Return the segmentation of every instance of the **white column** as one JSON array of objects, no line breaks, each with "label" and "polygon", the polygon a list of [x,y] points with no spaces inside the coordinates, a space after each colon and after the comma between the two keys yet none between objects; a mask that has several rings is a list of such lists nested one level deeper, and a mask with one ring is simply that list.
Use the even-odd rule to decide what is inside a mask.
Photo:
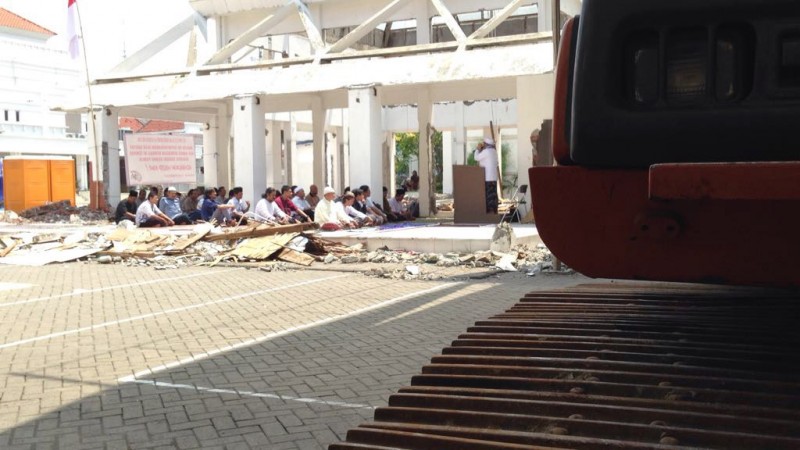
[{"label": "white column", "polygon": [[348,92],[349,125],[349,161],[351,177],[351,182],[355,185],[367,184],[371,188],[382,185],[383,160],[382,143],[383,138],[381,104],[375,88],[352,89]]},{"label": "white column", "polygon": [[93,206],[102,208],[104,205],[114,209],[120,200],[120,172],[119,155],[120,147],[118,125],[118,112],[110,107],[106,107],[94,111],[95,121],[89,120],[89,135],[88,140],[90,158],[93,162],[92,169],[92,183],[100,192],[100,199],[96,195],[90,199]]},{"label": "white column", "polygon": [[266,128],[268,132],[265,140],[266,148],[266,186],[278,189],[284,184],[282,171],[281,138],[281,123],[276,121],[266,121]]},{"label": "white column", "polygon": [[453,166],[454,162],[453,147],[453,133],[450,131],[443,131],[442,141],[443,143],[443,193],[448,194],[453,194]]},{"label": "white column", "polygon": [[297,125],[294,118],[294,114],[290,113],[290,120],[284,129],[284,144],[286,160],[286,175],[287,185],[298,184],[295,182],[297,170],[296,143],[297,129]]},{"label": "white column", "polygon": [[431,146],[430,125],[432,121],[433,105],[431,101],[429,93],[425,88],[418,93],[418,106],[417,110],[419,129],[419,169],[418,174],[420,179],[419,186],[419,204],[421,217],[428,217],[436,214],[435,205],[435,186],[433,178],[433,156]]},{"label": "white column", "polygon": [[[517,151],[518,185],[530,185],[528,171],[532,164],[532,150],[529,137],[532,131],[539,128],[544,119],[552,119],[553,115],[554,89],[554,79],[552,73],[542,75],[517,77],[517,116],[518,120],[517,129]],[[530,189],[528,189],[528,199],[530,203]]]},{"label": "white column", "polygon": [[219,186],[218,181],[218,169],[217,160],[219,155],[218,150],[218,125],[219,121],[216,115],[205,125],[203,132],[203,186]]},{"label": "white column", "polygon": [[538,28],[537,29],[538,32],[544,32],[552,30],[552,0],[538,0],[537,24]]},{"label": "white column", "polygon": [[417,45],[427,44],[431,43],[430,19],[430,15],[428,7],[429,4],[429,0],[416,0],[415,11],[415,16],[417,28]]},{"label": "white column", "polygon": [[[382,186],[392,187],[393,185],[392,181],[394,177],[394,152],[395,148],[393,144],[394,142],[394,135],[390,132],[385,133],[385,134],[381,149],[383,153],[383,169]],[[378,188],[378,186],[370,186],[370,188],[374,190]]]},{"label": "white column", "polygon": [[89,185],[87,165],[88,157],[82,155],[78,155],[75,162],[76,166],[76,175],[78,187],[78,191],[85,191],[89,189]]},{"label": "white column", "polygon": [[453,142],[453,164],[462,165],[466,164],[467,159],[466,154],[470,150],[466,148],[467,139],[466,130],[464,119],[464,102],[455,102],[455,128],[452,136]]},{"label": "white column", "polygon": [[331,164],[330,170],[331,176],[329,184],[339,193],[343,192],[343,189],[345,185],[343,181],[343,172],[341,168],[343,163],[342,158],[342,154],[339,148],[337,136],[334,136],[335,132],[326,133],[326,148]]},{"label": "white column", "polygon": [[264,135],[265,125],[265,113],[259,97],[249,95],[235,98],[233,102],[234,154],[234,165],[236,169],[234,174],[233,185],[242,187],[244,192],[244,199],[250,201],[252,205],[263,193],[266,187],[266,140]]},{"label": "white column", "polygon": [[325,151],[325,135],[326,117],[325,110],[320,99],[315,99],[312,103],[313,152],[313,184],[317,185],[320,195],[326,185],[326,169],[327,165]]},{"label": "white column", "polygon": [[389,140],[389,147],[388,151],[389,155],[389,171],[390,175],[386,185],[389,190],[392,195],[397,183],[396,176],[396,162],[395,158],[396,150],[396,141],[394,135],[394,133],[390,133]]},{"label": "white column", "polygon": [[[216,137],[216,181],[215,186],[222,185],[228,187],[233,186],[232,165],[231,165],[233,149],[232,136],[231,136],[233,117],[230,105],[227,104],[220,108],[216,118],[217,122]],[[212,187],[207,182],[206,187]]]}]

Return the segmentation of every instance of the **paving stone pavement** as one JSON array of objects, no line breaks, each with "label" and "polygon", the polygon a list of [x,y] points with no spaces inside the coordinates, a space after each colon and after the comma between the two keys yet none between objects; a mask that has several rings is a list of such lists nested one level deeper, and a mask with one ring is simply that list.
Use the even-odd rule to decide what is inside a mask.
[{"label": "paving stone pavement", "polygon": [[581,276],[547,275],[530,278],[514,273],[467,281],[406,281],[367,277],[359,274],[302,270],[272,273],[236,268],[188,268],[170,271],[77,263],[31,268],[0,266],[0,449],[74,449],[215,448],[318,449],[343,438],[346,430],[372,417],[373,411],[446,345],[474,321],[502,311],[530,290],[572,285],[587,280]]}]

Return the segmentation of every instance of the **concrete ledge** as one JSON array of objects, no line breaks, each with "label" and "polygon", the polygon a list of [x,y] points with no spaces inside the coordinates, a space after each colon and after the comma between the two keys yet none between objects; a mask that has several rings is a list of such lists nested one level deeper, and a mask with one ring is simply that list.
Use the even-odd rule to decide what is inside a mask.
[{"label": "concrete ledge", "polygon": [[[489,250],[493,234],[496,225],[465,226],[442,225],[434,225],[381,231],[374,228],[349,231],[325,232],[320,232],[321,237],[347,245],[362,244],[369,252],[386,246],[392,250],[405,250],[423,253],[465,253]],[[524,225],[514,224],[513,227],[516,237],[517,244],[537,245],[541,242],[535,225]]]}]

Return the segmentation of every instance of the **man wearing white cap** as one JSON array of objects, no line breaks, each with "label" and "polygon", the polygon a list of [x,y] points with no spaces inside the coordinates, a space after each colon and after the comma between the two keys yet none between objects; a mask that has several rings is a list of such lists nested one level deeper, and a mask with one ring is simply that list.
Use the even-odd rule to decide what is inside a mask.
[{"label": "man wearing white cap", "polygon": [[334,199],[336,195],[335,190],[330,187],[325,187],[323,192],[324,196],[319,202],[315,210],[315,222],[321,225],[323,230],[331,231],[343,228],[354,228],[353,222],[344,212],[343,208],[337,207],[334,203]]},{"label": "man wearing white cap", "polygon": [[314,210],[310,204],[305,198],[305,193],[304,189],[300,186],[296,186],[293,191],[294,195],[292,199],[293,204],[300,210],[304,212],[313,222],[314,218]]},{"label": "man wearing white cap", "polygon": [[495,145],[494,140],[490,138],[484,138],[483,142],[479,143],[475,151],[474,156],[479,165],[484,168],[485,176],[485,186],[486,208],[487,213],[497,214],[498,206],[497,181],[498,181],[498,157]]},{"label": "man wearing white cap", "polygon": [[173,221],[175,225],[182,225],[191,224],[193,221],[187,214],[183,213],[180,204],[180,200],[177,196],[178,192],[174,186],[169,186],[164,192],[164,196],[160,199],[158,207],[163,213]]}]

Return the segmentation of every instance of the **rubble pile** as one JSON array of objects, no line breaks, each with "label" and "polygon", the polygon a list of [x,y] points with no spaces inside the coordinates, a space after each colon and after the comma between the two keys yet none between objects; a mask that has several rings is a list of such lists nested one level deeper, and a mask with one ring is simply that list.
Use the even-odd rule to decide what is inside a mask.
[{"label": "rubble pile", "polygon": [[130,266],[148,266],[160,270],[193,265],[213,265],[225,261],[261,261],[275,257],[286,261],[308,265],[316,259],[312,256],[303,253],[307,239],[302,237],[303,244],[295,249],[291,247],[302,231],[311,226],[302,224],[284,226],[252,225],[223,230],[210,224],[201,224],[192,228],[174,229],[141,229],[133,227],[129,224],[122,224],[109,233],[62,232],[34,233],[25,232],[0,236],[0,264],[39,266],[55,262],[64,262],[88,258],[96,263],[105,264],[121,263]]},{"label": "rubble pile", "polygon": [[67,199],[62,201],[56,202],[24,210],[17,214],[12,211],[6,211],[2,217],[4,222],[15,223],[23,223],[26,221],[44,223],[66,223],[90,225],[109,223],[109,216],[107,212],[98,210],[92,210],[87,206],[73,207]]},{"label": "rubble pile", "polygon": [[[210,224],[164,229],[142,229],[125,222],[109,232],[51,231],[36,234],[28,232],[0,235],[0,264],[37,266],[55,262],[83,260],[101,264],[120,264],[132,267],[151,267],[158,271],[198,265],[208,266],[238,264],[270,271],[280,271],[321,262],[324,266],[366,264],[374,267],[354,266],[353,270],[362,272],[369,276],[397,279],[429,280],[442,278],[454,273],[450,268],[473,269],[526,273],[530,276],[554,271],[552,255],[545,246],[516,245],[512,239],[504,239],[502,226],[498,228],[499,237],[491,250],[466,253],[422,253],[384,248],[372,251],[366,250],[362,244],[349,246],[323,238],[313,231],[313,224],[299,224],[279,226],[258,224],[223,229]],[[53,214],[61,208],[50,206],[26,213],[30,217],[40,217]]]},{"label": "rubble pile", "polygon": [[[339,258],[332,258],[329,263],[378,263],[401,264],[405,267],[388,270],[384,268],[371,268],[364,273],[369,276],[397,279],[418,279],[429,280],[442,278],[437,272],[441,272],[441,268],[460,267],[471,269],[482,268],[514,272],[524,272],[531,276],[545,272],[554,272],[552,254],[542,243],[537,246],[518,245],[506,253],[494,251],[481,251],[470,253],[449,253],[445,254],[392,251],[387,249]],[[570,272],[569,268],[562,266],[561,272]]]}]

